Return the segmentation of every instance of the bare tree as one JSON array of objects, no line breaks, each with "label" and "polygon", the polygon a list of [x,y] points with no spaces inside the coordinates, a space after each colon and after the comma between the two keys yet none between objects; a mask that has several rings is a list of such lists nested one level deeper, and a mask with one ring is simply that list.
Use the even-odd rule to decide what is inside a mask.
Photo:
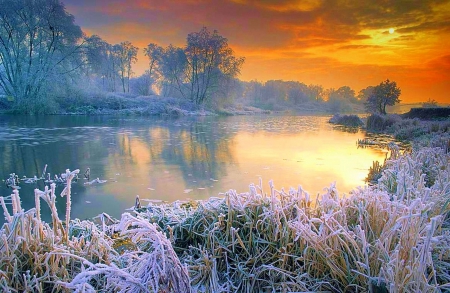
[{"label": "bare tree", "polygon": [[74,17],[67,13],[63,5],[58,0],[0,0],[0,88],[13,99],[16,106],[27,112],[32,112],[36,110],[35,101],[40,98],[45,87],[53,76],[68,73],[81,64],[76,55],[79,51],[78,42],[82,36],[82,30],[74,24]]},{"label": "bare tree", "polygon": [[189,34],[187,38],[187,46],[185,50],[187,63],[186,82],[188,85],[189,96],[191,100],[197,104],[202,104],[209,98],[211,94],[219,85],[220,79],[227,78],[234,78],[240,73],[240,69],[244,61],[244,58],[238,58],[234,56],[233,50],[229,48],[227,39],[219,35],[217,31],[210,32],[205,26],[198,32]]},{"label": "bare tree", "polygon": [[159,67],[158,67],[161,61],[162,55],[164,53],[164,49],[156,44],[152,43],[151,43],[146,47],[148,48],[144,48],[144,52],[145,56],[147,56],[149,60],[149,66],[148,73],[151,80],[157,80],[159,76]]},{"label": "bare tree", "polygon": [[117,67],[120,78],[122,85],[123,92],[129,92],[129,81],[132,74],[133,73],[131,67],[137,60],[137,56],[138,48],[132,45],[128,40],[117,45],[114,45],[113,50],[115,55],[118,62]]}]

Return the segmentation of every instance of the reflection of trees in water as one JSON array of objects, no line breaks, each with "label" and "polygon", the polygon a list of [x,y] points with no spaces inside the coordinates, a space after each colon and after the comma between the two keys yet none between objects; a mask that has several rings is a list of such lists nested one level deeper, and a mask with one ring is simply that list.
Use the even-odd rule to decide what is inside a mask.
[{"label": "reflection of trees in water", "polygon": [[[195,180],[199,183],[206,180],[211,186],[210,178],[217,179],[226,174],[226,166],[234,161],[230,144],[231,130],[218,127],[217,118],[197,118],[175,119],[148,118],[144,119],[107,117],[49,116],[42,117],[0,116],[0,155],[2,159],[0,166],[0,179],[7,179],[10,173],[16,173],[20,177],[25,176],[29,177],[40,176],[45,164],[49,164],[47,170],[53,178],[55,173],[61,174],[67,168],[74,169],[79,168],[83,174],[87,167],[91,168],[91,178],[112,179],[116,174],[140,176],[136,180],[147,180],[153,176],[152,171],[161,171],[172,166],[178,166],[186,183]],[[33,188],[44,189],[43,181],[39,181],[38,185],[22,183],[20,192],[22,195],[23,207],[28,209],[34,206]],[[83,185],[85,180],[81,180],[73,185],[73,190],[79,194],[73,197],[73,202],[82,205],[90,189]],[[12,192],[2,184],[0,188],[0,196],[8,196]],[[63,218],[65,201],[58,198],[57,204]],[[57,191],[62,191],[62,185]],[[112,186],[108,184],[104,187]]]},{"label": "reflection of trees in water", "polygon": [[179,166],[183,179],[187,182],[195,180],[199,183],[211,182],[210,179],[216,179],[226,175],[226,165],[234,161],[233,155],[230,149],[231,142],[230,138],[233,134],[225,129],[217,127],[217,124],[208,123],[207,119],[206,121],[198,120],[179,120],[153,124],[145,131],[134,131],[124,132],[118,135],[119,152],[118,156],[123,157],[123,164],[116,160],[113,164],[118,167],[126,168],[122,171],[127,172],[129,168],[141,168],[148,171],[148,163],[158,164],[173,165]]},{"label": "reflection of trees in water", "polygon": [[167,146],[163,151],[162,156],[166,162],[179,165],[185,181],[189,180],[189,173],[197,180],[210,182],[209,179],[216,179],[226,175],[226,164],[232,163],[234,160],[232,152],[230,150],[230,144],[232,143],[229,139],[232,134],[220,128],[210,124],[200,123],[194,123],[186,130],[182,129],[177,137],[183,138],[178,143]]}]

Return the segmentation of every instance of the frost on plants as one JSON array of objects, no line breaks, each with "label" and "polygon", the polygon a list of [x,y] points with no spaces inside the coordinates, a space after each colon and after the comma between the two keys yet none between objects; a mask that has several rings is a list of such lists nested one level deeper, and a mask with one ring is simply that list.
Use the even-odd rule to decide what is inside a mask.
[{"label": "frost on plants", "polygon": [[[133,213],[124,213],[119,221],[103,213],[91,221],[70,219],[70,176],[76,172],[66,171],[67,187],[63,193],[67,198],[66,222],[62,222],[58,216],[54,183],[42,190],[35,190],[35,208],[27,211],[22,209],[18,190],[14,190],[10,197],[0,198],[6,222],[0,231],[0,290],[6,292],[266,292],[441,292],[450,290],[450,183],[449,154],[446,149],[426,147],[401,155],[392,145],[392,155],[384,164],[378,179],[370,187],[354,189],[349,195],[340,194],[333,183],[317,198],[313,198],[300,187],[277,191],[272,181],[268,191],[263,190],[261,182],[257,185],[250,185],[249,192],[241,193],[231,190],[218,197],[203,201],[183,203],[137,205]],[[40,208],[43,203],[50,207],[52,219],[50,224],[41,219]],[[12,214],[7,208],[8,203],[12,205]]]}]

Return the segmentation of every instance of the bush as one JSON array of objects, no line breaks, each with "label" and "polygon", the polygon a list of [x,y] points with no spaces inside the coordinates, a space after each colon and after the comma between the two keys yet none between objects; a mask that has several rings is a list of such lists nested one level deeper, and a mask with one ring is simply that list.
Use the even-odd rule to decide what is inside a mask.
[{"label": "bush", "polygon": [[340,125],[351,127],[358,127],[364,125],[363,121],[356,115],[343,115],[335,114],[329,121],[330,123]]},{"label": "bush", "polygon": [[401,119],[398,115],[389,115],[371,114],[367,119],[366,128],[368,131],[372,131],[377,132],[386,130],[397,122]]}]

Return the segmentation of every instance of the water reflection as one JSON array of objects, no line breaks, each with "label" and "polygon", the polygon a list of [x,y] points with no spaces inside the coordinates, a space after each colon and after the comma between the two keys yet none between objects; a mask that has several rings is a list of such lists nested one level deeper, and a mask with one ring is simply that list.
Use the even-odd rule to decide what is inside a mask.
[{"label": "water reflection", "polygon": [[[261,176],[265,182],[273,179],[277,188],[301,185],[312,194],[316,194],[335,180],[339,189],[346,192],[358,185],[362,185],[372,161],[385,159],[383,151],[375,149],[357,149],[356,140],[365,138],[363,131],[349,132],[337,130],[327,123],[328,117],[300,116],[293,117],[279,116],[206,117],[175,119],[149,118],[124,118],[109,116],[66,116],[34,117],[0,116],[0,178],[6,179],[11,172],[30,177],[40,174],[44,165],[48,164],[48,173],[62,173],[67,168],[85,170],[91,168],[91,180],[97,178],[108,180],[105,184],[84,185],[83,179],[74,185],[73,216],[82,218],[91,217],[105,211],[116,217],[133,204],[136,195],[145,198],[165,200],[205,199],[233,188],[240,192],[247,191],[249,183],[258,182]],[[26,208],[34,207],[33,187],[44,188],[41,183],[35,184],[21,184],[22,199]],[[10,191],[1,186],[0,195],[8,195]],[[61,213],[65,204],[64,200],[58,200]]]}]

